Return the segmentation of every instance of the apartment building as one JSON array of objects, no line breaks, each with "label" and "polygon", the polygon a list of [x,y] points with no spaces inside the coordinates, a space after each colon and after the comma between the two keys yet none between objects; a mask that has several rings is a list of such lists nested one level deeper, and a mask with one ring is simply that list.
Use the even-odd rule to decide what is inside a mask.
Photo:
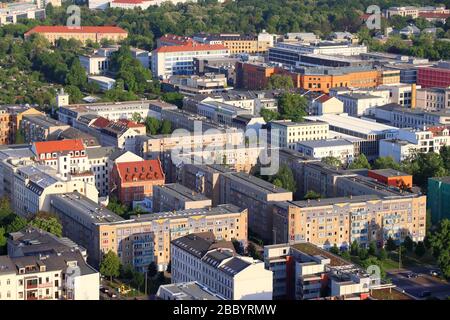
[{"label": "apartment building", "polygon": [[376,169],[374,170],[368,170],[368,177],[373,178],[382,183],[386,185],[397,187],[411,188],[413,186],[412,179],[412,175],[407,174],[393,169]]},{"label": "apartment building", "polygon": [[317,159],[321,159],[325,157],[333,157],[338,159],[344,164],[348,164],[353,162],[355,156],[354,153],[354,147],[353,143],[344,139],[322,139],[324,140],[311,141],[307,141],[297,142],[296,146],[296,150],[306,155]]},{"label": "apartment building", "polygon": [[194,58],[203,57],[225,57],[229,55],[229,49],[223,45],[217,44],[211,45],[207,44],[189,43],[191,44],[172,46],[163,46],[152,51],[151,66],[152,72],[154,77],[157,78],[165,79],[173,75],[188,75],[193,74],[194,69],[193,60]]},{"label": "apartment building", "polygon": [[[4,121],[8,121],[8,128],[9,132],[8,137],[8,144],[15,144],[18,133],[22,131],[20,130],[21,126],[21,122],[24,115],[44,115],[43,113],[31,107],[15,105],[5,106],[0,108],[4,112],[1,112]],[[3,126],[3,136],[7,135],[6,134],[6,125]]]},{"label": "apartment building", "polygon": [[25,2],[16,2],[12,3],[2,3],[0,6],[0,26],[8,24],[15,24],[21,19],[29,19],[44,20],[46,16],[44,8],[40,8],[36,4]]},{"label": "apartment building", "polygon": [[367,52],[367,47],[364,45],[356,45],[345,43],[328,42],[324,41],[324,42],[311,43],[297,42],[277,42],[273,48],[269,48],[268,58],[270,62],[282,63],[287,66],[294,66],[301,60],[300,55],[305,54],[316,54],[348,56],[355,56]]},{"label": "apartment building", "polygon": [[380,105],[383,105],[385,101],[383,97],[378,96],[369,94],[359,93],[350,93],[346,94],[340,94],[335,97],[343,102],[343,106],[344,112],[351,116],[356,116],[354,117],[370,114],[371,110]]},{"label": "apartment building", "polygon": [[281,148],[288,148],[295,151],[296,143],[301,141],[322,140],[329,138],[329,127],[328,123],[319,121],[315,122],[293,122],[290,120],[277,120],[270,122],[271,131],[270,135],[271,143],[275,143],[273,142],[278,139],[278,146]]},{"label": "apartment building", "polygon": [[277,300],[280,299],[294,299],[299,300],[318,299],[328,297],[337,298],[347,300],[362,300],[367,299],[369,295],[369,291],[374,280],[370,278],[369,274],[351,263],[339,257],[308,242],[300,242],[293,244],[280,244],[264,246],[264,261],[266,269],[272,271],[274,283],[273,288],[273,298]]},{"label": "apartment building", "polygon": [[232,243],[228,241],[215,242],[213,233],[194,233],[171,241],[171,249],[172,265],[171,269],[172,277],[172,283],[196,281],[229,300],[272,300],[272,272],[264,268],[263,262],[249,257],[240,256],[235,253]]},{"label": "apartment building", "polygon": [[3,107],[0,107],[0,145],[2,145],[9,144],[10,140],[10,115],[7,109]]},{"label": "apartment building", "polygon": [[165,176],[159,160],[141,160],[143,161],[115,163],[110,174],[110,192],[117,196],[118,199],[123,203],[130,204],[134,201],[141,201],[146,197],[153,195],[153,186],[158,185],[163,185],[165,181]]},{"label": "apartment building", "polygon": [[[143,119],[149,116],[160,119],[162,110],[174,109],[178,108],[176,106],[162,102],[158,100],[141,100],[137,101],[113,102],[102,103],[80,104],[70,104],[66,103],[58,105],[58,119],[63,122],[76,127],[75,123],[81,116],[94,115],[105,118],[111,121],[116,121],[122,119],[126,119],[131,120],[134,114],[139,114]],[[61,97],[69,95],[67,95],[65,93],[57,95]]]},{"label": "apartment building", "polygon": [[95,185],[98,191],[99,197],[104,197],[108,195],[109,191],[109,176],[110,172],[108,166],[108,162],[111,156],[119,150],[114,147],[106,147],[100,146],[93,148],[87,148],[86,152],[88,160],[91,170],[94,175],[95,179]]},{"label": "apartment building", "polygon": [[204,34],[202,33],[193,35],[193,40],[200,43],[211,44],[221,44],[228,48],[230,53],[231,54],[250,53],[248,54],[261,53],[266,53],[270,47],[274,46],[274,36],[264,31],[258,34],[236,34],[232,33],[210,34]]},{"label": "apartment building", "polygon": [[344,113],[339,115],[331,114],[327,114],[320,116],[308,116],[304,118],[309,121],[317,121],[324,122],[329,124],[329,130],[359,138],[364,140],[360,142],[360,148],[359,152],[365,154],[369,160],[374,159],[379,156],[379,141],[386,138],[388,134],[392,134],[398,131],[399,129],[395,127],[349,116],[350,115]]},{"label": "apartment building", "polygon": [[192,38],[185,36],[180,36],[172,34],[166,34],[157,39],[157,48],[165,46],[172,46],[187,45],[191,44],[195,42]]},{"label": "apartment building", "polygon": [[367,246],[373,241],[382,246],[390,236],[398,243],[403,241],[407,235],[415,241],[422,241],[425,235],[426,213],[426,196],[419,195],[390,197],[382,197],[374,195],[362,195],[349,197],[320,199],[306,201],[278,202],[273,205],[273,228],[276,235],[274,243],[291,243],[301,241],[305,241],[327,249],[335,244],[339,247],[348,248],[352,242],[356,241],[363,246]]},{"label": "apartment building", "polygon": [[120,119],[116,121],[103,121],[107,119],[100,119],[99,117],[100,121],[92,123],[95,125],[98,124],[97,128],[99,131],[100,141],[103,146],[111,146],[127,150],[128,151],[135,151],[136,139],[137,136],[144,135],[146,134],[146,125],[138,123],[125,119]]},{"label": "apartment building", "polygon": [[36,26],[24,34],[25,39],[29,39],[32,34],[39,34],[46,38],[50,43],[55,44],[57,40],[62,39],[68,40],[73,39],[77,40],[85,44],[87,40],[98,43],[105,39],[111,41],[118,42],[128,37],[128,32],[120,27],[112,26],[83,26],[79,27],[57,26]]},{"label": "apartment building", "polygon": [[335,97],[325,94],[314,94],[316,95],[309,94],[305,94],[308,100],[308,108],[309,114],[314,115],[321,115],[330,113],[335,114],[339,114],[344,112],[344,105],[342,101]]},{"label": "apartment building", "polygon": [[444,219],[450,219],[450,210],[448,207],[448,201],[450,198],[450,177],[432,177],[428,178],[428,183],[427,206],[431,211],[431,215],[432,223],[434,224],[438,223]]},{"label": "apartment building", "polygon": [[165,270],[170,261],[170,241],[177,238],[191,233],[202,232],[212,232],[218,240],[230,240],[234,238],[245,247],[247,243],[247,210],[242,210],[232,205],[221,205],[217,207],[202,209],[192,209],[148,214],[133,217],[129,220],[125,220],[103,207],[77,193],[62,194],[52,196],[51,211],[57,214],[62,222],[64,235],[86,248],[88,253],[88,261],[94,266],[98,266],[103,254],[111,250],[117,253],[123,264],[131,264],[138,270],[147,270],[149,264],[154,261],[160,271]]},{"label": "apartment building", "polygon": [[172,183],[153,187],[153,195],[152,200],[153,208],[153,212],[176,211],[190,209],[200,209],[210,207],[212,206],[212,201],[202,194],[196,192],[178,183]]},{"label": "apartment building", "polygon": [[209,119],[219,124],[231,126],[235,117],[242,115],[250,115],[254,113],[254,110],[251,110],[239,107],[234,106],[230,104],[216,101],[204,101],[199,103],[197,107],[197,113],[202,116],[204,116]]},{"label": "apartment building", "polygon": [[439,153],[442,147],[450,145],[449,127],[443,126],[438,126],[434,127],[424,127],[424,129],[408,129],[410,128],[400,129],[398,133],[380,141],[380,156],[392,156],[396,162],[402,161],[417,153],[425,153],[432,152]]},{"label": "apartment building", "polygon": [[65,123],[55,120],[45,115],[24,115],[21,120],[20,129],[23,134],[25,142],[46,141],[49,135],[57,131],[65,130],[71,127]]},{"label": "apartment building", "polygon": [[426,126],[450,125],[450,112],[440,111],[428,111],[421,109],[411,109],[403,108],[399,105],[395,104],[389,104],[377,107],[374,111],[373,114],[375,118],[398,128],[409,128],[422,129]]},{"label": "apartment building", "polygon": [[444,111],[450,109],[450,88],[429,88],[422,88],[417,90],[417,100],[416,107],[425,111]]},{"label": "apartment building", "polygon": [[195,281],[192,282],[186,282],[169,284],[160,286],[156,294],[157,298],[163,300],[186,300],[190,301],[201,300],[201,301],[208,300],[227,300],[220,295],[209,290],[206,286],[202,285]]},{"label": "apartment building", "polygon": [[93,201],[98,201],[98,192],[95,187],[92,175],[86,175],[81,177],[74,175],[64,178],[55,170],[48,166],[39,165],[33,164],[34,165],[18,166],[13,168],[14,172],[13,181],[13,192],[9,194],[14,212],[23,217],[29,218],[41,211],[49,212],[50,208],[50,195],[77,191]]}]

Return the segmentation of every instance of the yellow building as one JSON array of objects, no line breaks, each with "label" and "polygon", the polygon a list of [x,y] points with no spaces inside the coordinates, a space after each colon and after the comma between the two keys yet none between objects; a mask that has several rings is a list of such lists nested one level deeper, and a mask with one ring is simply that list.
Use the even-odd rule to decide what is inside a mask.
[{"label": "yellow building", "polygon": [[40,34],[53,44],[60,39],[75,39],[84,43],[89,40],[93,42],[100,42],[103,40],[107,40],[115,42],[118,42],[128,37],[128,32],[120,27],[112,26],[83,26],[79,27],[57,26],[36,26],[24,34],[26,40],[33,34]]}]

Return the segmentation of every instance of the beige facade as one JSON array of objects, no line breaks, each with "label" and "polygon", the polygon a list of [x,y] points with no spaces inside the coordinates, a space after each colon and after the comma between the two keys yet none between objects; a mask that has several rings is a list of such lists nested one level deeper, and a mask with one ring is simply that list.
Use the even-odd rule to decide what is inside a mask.
[{"label": "beige facade", "polygon": [[152,201],[153,205],[153,212],[173,211],[191,209],[199,209],[209,207],[212,205],[212,201],[205,196],[185,187],[180,184],[174,183],[158,186],[153,186],[153,193]]},{"label": "beige facade", "polygon": [[373,241],[383,245],[390,236],[397,241],[403,241],[406,236],[410,236],[415,241],[422,241],[425,235],[426,213],[426,196],[397,197],[385,198],[374,196],[357,196],[345,198],[332,198],[317,200],[278,203],[274,205],[273,216],[273,227],[276,232],[276,243],[287,242],[307,241],[319,246],[328,248],[335,244],[339,247],[347,247],[354,241],[366,246]]},{"label": "beige facade", "polygon": [[149,246],[149,250],[153,246],[150,260],[155,262],[160,270],[165,269],[170,261],[170,241],[187,234],[199,232],[212,232],[218,240],[228,240],[235,239],[239,241],[245,246],[247,242],[247,210],[238,208],[232,205],[222,205],[217,207],[202,209],[193,209],[149,214],[133,217],[129,220],[125,220],[110,211],[75,193],[62,195],[52,196],[52,206],[51,211],[55,213],[60,217],[65,235],[87,249],[90,263],[97,267],[103,254],[111,250],[119,255],[123,264],[130,264],[135,266],[140,263],[138,254],[142,253],[135,245],[144,243]]},{"label": "beige facade", "polygon": [[[328,139],[329,131],[329,125],[324,122],[303,122],[299,123],[293,122],[289,120],[279,120],[271,122],[271,139],[276,139],[276,136],[278,136],[278,143],[280,148],[288,148],[294,150],[297,142],[301,141],[318,140]],[[278,130],[278,135],[274,134],[274,130]]]}]

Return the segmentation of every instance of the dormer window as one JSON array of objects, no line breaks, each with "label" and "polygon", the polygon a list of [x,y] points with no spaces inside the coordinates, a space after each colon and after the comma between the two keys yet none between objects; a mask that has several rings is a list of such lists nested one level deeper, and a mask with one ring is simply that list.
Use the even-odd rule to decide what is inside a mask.
[{"label": "dormer window", "polygon": [[85,155],[85,151],[83,149],[81,152],[82,157],[83,156]]},{"label": "dormer window", "polygon": [[19,274],[25,274],[25,268],[19,268]]},{"label": "dormer window", "polygon": [[54,152],[52,155],[53,158],[56,158],[57,156],[56,152],[55,154]]},{"label": "dormer window", "polygon": [[40,154],[40,159],[43,159],[41,160],[45,159],[45,154],[43,153]]},{"label": "dormer window", "polygon": [[71,151],[70,150],[69,154],[72,158],[73,156],[73,152]]},{"label": "dormer window", "polygon": [[47,153],[46,156],[47,159],[50,159],[51,158],[51,154],[49,153]]},{"label": "dormer window", "polygon": [[75,156],[79,156],[79,151],[75,151]]}]

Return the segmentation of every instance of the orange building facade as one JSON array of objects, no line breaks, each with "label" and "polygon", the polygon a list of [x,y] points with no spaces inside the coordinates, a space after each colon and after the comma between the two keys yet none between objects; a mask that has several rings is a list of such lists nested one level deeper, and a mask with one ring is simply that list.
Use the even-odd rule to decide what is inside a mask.
[{"label": "orange building facade", "polygon": [[375,179],[380,182],[388,185],[401,188],[404,187],[408,188],[412,187],[413,183],[412,176],[395,170],[389,169],[382,169],[378,170],[368,170],[368,176]]},{"label": "orange building facade", "polygon": [[292,72],[279,67],[271,66],[264,64],[254,64],[238,62],[236,66],[236,81],[237,87],[250,90],[261,90],[266,88],[270,77],[274,74],[279,74],[286,75],[291,77],[296,88],[300,88],[311,91],[321,91],[327,94],[331,88],[338,87],[353,87],[368,88],[377,86],[379,79],[379,71],[375,70],[368,70],[348,71],[342,70],[342,73],[336,74],[304,74]]}]

